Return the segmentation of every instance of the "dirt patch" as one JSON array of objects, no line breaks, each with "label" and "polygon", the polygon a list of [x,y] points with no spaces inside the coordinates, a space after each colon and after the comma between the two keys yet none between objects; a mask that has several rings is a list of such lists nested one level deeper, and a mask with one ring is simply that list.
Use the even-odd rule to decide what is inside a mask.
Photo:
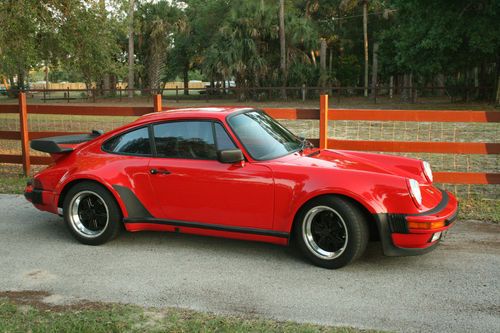
[{"label": "dirt patch", "polygon": [[112,305],[104,303],[87,301],[88,300],[72,300],[72,303],[63,304],[57,304],[52,301],[56,299],[60,302],[62,296],[58,295],[54,295],[45,291],[38,291],[28,290],[26,291],[4,291],[0,292],[0,298],[6,298],[17,305],[26,306],[30,306],[40,310],[59,312],[72,311],[93,310],[108,309],[112,307]]}]

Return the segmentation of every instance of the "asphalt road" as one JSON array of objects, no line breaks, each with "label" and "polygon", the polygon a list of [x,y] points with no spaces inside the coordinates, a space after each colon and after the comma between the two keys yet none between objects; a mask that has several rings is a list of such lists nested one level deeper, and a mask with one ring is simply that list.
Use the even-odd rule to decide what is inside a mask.
[{"label": "asphalt road", "polygon": [[423,256],[391,258],[382,256],[378,243],[371,244],[363,258],[341,270],[331,271],[315,267],[304,261],[292,250],[275,245],[165,233],[122,233],[118,239],[103,246],[95,247],[81,245],[72,239],[59,217],[38,211],[21,196],[0,195],[0,290],[43,290],[54,294],[46,301],[61,303],[82,299],[94,301],[112,301],[159,307],[172,306],[219,313],[248,314],[284,320],[410,332],[416,331],[463,332],[479,331],[486,332],[500,332],[500,226],[468,221],[459,221],[443,244],[434,251]]}]

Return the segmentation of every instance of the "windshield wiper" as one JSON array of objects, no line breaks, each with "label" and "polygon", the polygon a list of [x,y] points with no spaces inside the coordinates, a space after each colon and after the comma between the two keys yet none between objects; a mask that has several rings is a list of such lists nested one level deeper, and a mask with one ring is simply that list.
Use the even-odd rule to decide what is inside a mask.
[{"label": "windshield wiper", "polygon": [[310,148],[314,148],[314,145],[309,141],[305,138],[301,137],[298,138],[301,140],[301,145],[300,149],[298,149],[299,152],[303,152],[305,149]]}]

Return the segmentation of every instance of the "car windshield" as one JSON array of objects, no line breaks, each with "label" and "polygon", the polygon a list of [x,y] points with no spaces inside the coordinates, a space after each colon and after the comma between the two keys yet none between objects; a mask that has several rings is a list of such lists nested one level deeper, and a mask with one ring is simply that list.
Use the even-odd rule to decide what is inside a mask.
[{"label": "car windshield", "polygon": [[272,118],[263,112],[257,110],[253,110],[233,116],[228,119],[228,123],[249,154],[256,160],[267,160],[276,158],[299,150],[303,148],[303,143],[301,139],[296,136]]}]

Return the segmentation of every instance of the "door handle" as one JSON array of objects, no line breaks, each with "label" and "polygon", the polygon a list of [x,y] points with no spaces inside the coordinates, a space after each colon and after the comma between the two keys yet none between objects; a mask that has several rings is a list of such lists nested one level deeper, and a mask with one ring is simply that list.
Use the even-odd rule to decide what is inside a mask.
[{"label": "door handle", "polygon": [[163,174],[167,175],[171,173],[170,171],[163,169],[158,169],[152,168],[154,169],[150,169],[150,173],[153,175],[158,174]]}]

